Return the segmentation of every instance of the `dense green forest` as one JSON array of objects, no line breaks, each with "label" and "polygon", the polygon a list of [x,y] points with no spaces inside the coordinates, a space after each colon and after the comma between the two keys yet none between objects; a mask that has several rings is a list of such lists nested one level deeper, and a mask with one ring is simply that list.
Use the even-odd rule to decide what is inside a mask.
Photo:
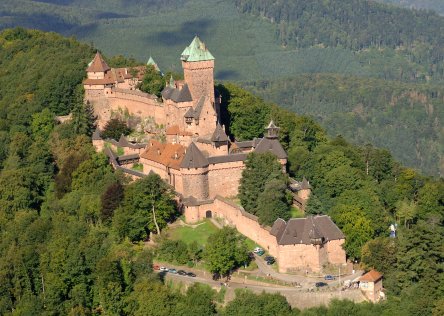
[{"label": "dense green forest", "polygon": [[308,2],[301,0],[271,1],[236,0],[236,4],[241,12],[263,17],[269,19],[272,23],[277,25],[276,31],[283,46],[289,45],[299,48],[318,46],[327,47],[339,47],[358,52],[372,48],[378,48],[389,52],[395,50],[395,55],[405,57],[405,64],[412,63],[421,69],[412,70],[403,65],[398,69],[399,73],[393,79],[412,81],[436,79],[441,81],[444,75],[443,58],[444,42],[442,32],[444,28],[444,19],[435,13],[422,11],[414,11],[385,6],[374,2],[362,0],[330,1],[316,0]]},{"label": "dense green forest", "polygon": [[[272,117],[281,127],[281,141],[288,150],[290,174],[300,179],[304,174],[313,186],[313,193],[308,212],[330,214],[348,237],[346,250],[349,257],[359,259],[367,267],[374,267],[383,272],[389,300],[379,305],[334,301],[329,308],[321,307],[301,311],[291,308],[282,296],[239,292],[234,300],[223,307],[217,304],[216,293],[208,287],[196,285],[182,291],[166,285],[151,269],[153,252],[142,243],[151,232],[155,234],[177,215],[170,192],[155,175],[130,183],[121,173],[113,171],[104,154],[95,152],[89,135],[94,127],[90,109],[82,103],[81,83],[86,64],[95,55],[92,48],[52,33],[14,29],[0,33],[1,82],[10,88],[1,90],[0,205],[0,315],[216,315],[334,315],[343,314],[422,315],[426,314],[441,315],[444,308],[443,289],[444,181],[425,177],[411,169],[404,168],[393,159],[388,151],[367,146],[359,147],[350,145],[343,138],[328,138],[324,130],[310,118],[299,116],[270,104],[234,85],[228,84],[218,87],[225,97],[224,119],[230,118],[230,132],[238,139],[261,135],[266,122]],[[65,114],[72,111],[74,117],[70,123],[56,125],[54,119],[55,114]],[[387,225],[395,220],[399,223],[398,238],[388,239]],[[151,214],[151,208],[160,216],[157,222]],[[24,78],[24,73],[34,79]]]},{"label": "dense green forest", "polygon": [[267,100],[275,102],[296,113],[312,116],[327,129],[330,135],[335,136],[339,134],[354,143],[360,145],[370,144],[390,150],[396,158],[409,166],[418,168],[431,175],[444,176],[444,90],[441,85],[419,84],[411,84],[375,79],[365,79],[357,77],[346,77],[338,75],[317,74],[296,76],[290,79],[274,80],[270,81],[242,82],[242,86]]},{"label": "dense green forest", "polygon": [[396,5],[405,7],[409,8],[422,9],[429,10],[433,10],[439,13],[440,14],[444,14],[444,3],[440,0],[376,0],[376,1],[384,3]]}]

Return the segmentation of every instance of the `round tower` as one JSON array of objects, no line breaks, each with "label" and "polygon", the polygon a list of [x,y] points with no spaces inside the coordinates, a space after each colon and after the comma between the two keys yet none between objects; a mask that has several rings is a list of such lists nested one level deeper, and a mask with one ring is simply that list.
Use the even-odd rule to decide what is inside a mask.
[{"label": "round tower", "polygon": [[182,176],[183,186],[183,194],[184,198],[194,198],[199,201],[207,200],[209,196],[208,169],[209,163],[207,159],[193,142],[187,149],[184,157],[181,163],[180,168]]}]

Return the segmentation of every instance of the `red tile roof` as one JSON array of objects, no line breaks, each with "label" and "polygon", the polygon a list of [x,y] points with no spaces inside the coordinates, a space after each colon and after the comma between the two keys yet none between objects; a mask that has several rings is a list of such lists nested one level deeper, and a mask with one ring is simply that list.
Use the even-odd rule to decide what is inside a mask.
[{"label": "red tile roof", "polygon": [[175,135],[188,136],[192,136],[192,133],[186,131],[180,130],[179,126],[177,125],[172,125],[166,129],[166,135]]},{"label": "red tile roof", "polygon": [[110,70],[110,68],[103,59],[100,53],[98,52],[97,52],[92,62],[87,69],[87,72],[105,72],[109,70]]},{"label": "red tile roof", "polygon": [[163,144],[157,141],[153,140],[150,145],[146,149],[140,156],[142,158],[159,163],[167,167],[175,169],[180,169],[180,165],[185,154],[185,149],[182,145],[178,144]]},{"label": "red tile roof", "polygon": [[368,272],[361,277],[360,277],[359,281],[370,282],[375,282],[382,278],[383,275],[379,272],[375,270],[372,270]]}]

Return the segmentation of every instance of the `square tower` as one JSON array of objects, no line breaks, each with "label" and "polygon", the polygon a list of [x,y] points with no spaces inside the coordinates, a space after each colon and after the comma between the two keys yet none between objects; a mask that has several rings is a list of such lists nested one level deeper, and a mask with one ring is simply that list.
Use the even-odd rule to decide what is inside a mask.
[{"label": "square tower", "polygon": [[207,97],[213,105],[215,101],[214,88],[214,58],[213,56],[206,47],[204,43],[196,36],[188,47],[187,46],[181,55],[182,66],[184,71],[184,81],[188,84],[193,100],[198,100],[203,96]]}]

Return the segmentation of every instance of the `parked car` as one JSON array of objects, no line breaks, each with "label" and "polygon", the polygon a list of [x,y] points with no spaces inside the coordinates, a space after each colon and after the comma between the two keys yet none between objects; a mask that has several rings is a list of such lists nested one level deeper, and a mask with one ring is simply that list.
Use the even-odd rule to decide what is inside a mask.
[{"label": "parked car", "polygon": [[262,248],[258,247],[256,247],[253,252],[257,254],[260,252],[264,252],[264,250]]},{"label": "parked car", "polygon": [[271,256],[266,256],[264,259],[268,265],[270,265],[274,263],[275,262],[275,258]]},{"label": "parked car", "polygon": [[315,285],[317,288],[328,286],[328,284],[324,282],[316,282]]},{"label": "parked car", "polygon": [[275,263],[275,259],[270,260],[266,261],[267,265],[271,265]]},{"label": "parked car", "polygon": [[177,274],[182,275],[182,276],[187,275],[187,272],[183,270],[179,270],[178,269]]},{"label": "parked car", "polygon": [[160,270],[160,266],[158,265],[153,265],[153,270]]},{"label": "parked car", "polygon": [[188,271],[187,276],[192,277],[196,277],[196,274],[192,273],[193,272],[189,272]]},{"label": "parked car", "polygon": [[335,277],[331,275],[325,275],[324,279],[327,280],[335,280]]},{"label": "parked car", "polygon": [[167,271],[173,274],[177,274],[177,270],[173,268],[171,269],[170,269]]},{"label": "parked car", "polygon": [[167,272],[170,270],[166,267],[161,266],[159,269],[161,272]]}]

